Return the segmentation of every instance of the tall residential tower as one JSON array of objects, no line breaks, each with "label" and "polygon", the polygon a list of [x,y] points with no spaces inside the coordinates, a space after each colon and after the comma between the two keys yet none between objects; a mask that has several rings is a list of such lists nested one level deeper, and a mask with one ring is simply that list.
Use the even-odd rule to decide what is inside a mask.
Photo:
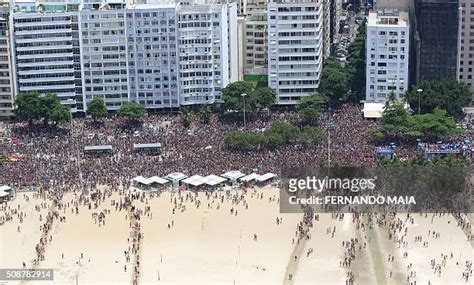
[{"label": "tall residential tower", "polygon": [[277,94],[277,104],[284,105],[295,104],[302,98],[316,92],[319,86],[320,73],[322,68],[323,46],[323,37],[322,22],[323,9],[321,0],[271,0],[268,4],[268,61],[269,77],[268,81],[269,85]]}]

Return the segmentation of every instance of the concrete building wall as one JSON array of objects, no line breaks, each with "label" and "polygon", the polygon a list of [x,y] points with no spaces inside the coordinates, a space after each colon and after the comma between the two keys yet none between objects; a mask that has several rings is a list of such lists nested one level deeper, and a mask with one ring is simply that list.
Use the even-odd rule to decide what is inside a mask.
[{"label": "concrete building wall", "polygon": [[470,88],[471,92],[474,92],[474,2],[469,0],[460,0],[461,12],[461,22],[459,60],[459,80],[465,82]]},{"label": "concrete building wall", "polygon": [[366,101],[371,102],[384,102],[388,99],[388,95],[393,92],[398,100],[403,99],[404,95],[408,88],[409,74],[409,47],[410,31],[408,13],[395,10],[379,10],[379,12],[370,12],[367,27],[366,56]]},{"label": "concrete building wall", "polygon": [[268,43],[269,87],[276,91],[277,97],[277,104],[284,105],[288,105],[297,104],[300,99],[316,92],[319,86],[320,73],[322,68],[323,46],[323,6],[321,1],[315,0],[272,0],[268,5]]},{"label": "concrete building wall", "polygon": [[445,77],[451,77],[456,78],[458,71],[459,30],[459,0],[416,0],[415,5],[417,26],[416,45],[418,49],[416,53],[417,57],[417,76],[416,81],[439,79]]},{"label": "concrete building wall", "polygon": [[12,116],[14,107],[13,102],[14,99],[13,86],[11,58],[10,32],[9,25],[9,9],[8,4],[0,4],[0,72],[0,118],[7,118]]}]

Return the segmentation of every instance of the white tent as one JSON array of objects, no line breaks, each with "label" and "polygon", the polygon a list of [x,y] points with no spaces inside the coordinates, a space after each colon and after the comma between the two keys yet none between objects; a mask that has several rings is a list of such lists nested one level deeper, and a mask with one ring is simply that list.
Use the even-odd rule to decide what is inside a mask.
[{"label": "white tent", "polygon": [[196,187],[201,185],[205,183],[206,179],[203,177],[199,175],[195,175],[188,178],[182,180],[182,182],[189,185],[196,186]]},{"label": "white tent", "polygon": [[239,171],[229,171],[224,174],[221,176],[227,178],[232,181],[235,181],[240,178],[245,176],[245,174]]},{"label": "white tent", "polygon": [[169,180],[156,176],[152,176],[154,177],[151,177],[148,179],[154,183],[157,183],[161,185],[163,185],[170,182]]},{"label": "white tent", "polygon": [[253,180],[257,178],[258,177],[259,177],[261,176],[256,173],[251,173],[253,174],[250,174],[239,179],[244,182],[248,182]]},{"label": "white tent", "polygon": [[144,185],[149,185],[153,183],[153,181],[142,176],[138,176],[134,178],[133,177],[133,181]]},{"label": "white tent", "polygon": [[385,106],[385,104],[384,103],[366,102],[364,104],[363,112],[364,118],[380,118],[382,117]]},{"label": "white tent", "polygon": [[265,174],[260,176],[254,179],[259,182],[263,182],[273,178],[277,176],[276,175],[272,173],[267,173]]},{"label": "white tent", "polygon": [[205,181],[204,183],[207,185],[211,186],[215,186],[226,181],[227,179],[213,174],[211,175],[207,175],[209,176],[204,177]]},{"label": "white tent", "polygon": [[0,186],[0,191],[5,191],[3,192],[10,191],[12,190],[12,188],[6,185],[2,185],[4,186]]},{"label": "white tent", "polygon": [[164,178],[174,181],[179,181],[185,179],[187,176],[184,174],[180,172],[175,172],[171,173]]}]

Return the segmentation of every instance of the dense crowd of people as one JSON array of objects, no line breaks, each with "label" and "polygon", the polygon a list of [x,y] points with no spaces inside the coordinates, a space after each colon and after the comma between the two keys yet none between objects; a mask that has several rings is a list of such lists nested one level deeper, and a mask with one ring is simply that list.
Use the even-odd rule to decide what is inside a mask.
[{"label": "dense crowd of people", "polygon": [[[223,119],[214,114],[207,124],[200,122],[198,115],[194,116],[190,128],[184,128],[179,115],[150,115],[143,119],[143,123],[132,128],[126,119],[114,117],[103,118],[98,121],[91,119],[74,119],[70,124],[59,127],[46,127],[40,124],[30,129],[26,123],[14,123],[6,125],[3,135],[3,154],[18,157],[17,161],[0,165],[1,176],[0,183],[16,187],[44,186],[54,179],[57,183],[71,186],[82,185],[90,188],[98,184],[124,183],[137,175],[150,176],[165,176],[170,173],[179,171],[188,175],[201,174],[199,175],[219,174],[233,169],[248,173],[256,171],[262,173],[271,172],[279,174],[282,166],[318,165],[329,158],[331,163],[348,166],[373,165],[375,161],[375,146],[370,135],[379,122],[364,119],[359,106],[343,105],[338,111],[321,115],[318,125],[327,138],[316,145],[304,146],[293,143],[273,149],[261,149],[253,151],[237,151],[227,148],[223,140],[225,134],[231,130],[242,129],[242,121]],[[257,132],[269,127],[271,123],[276,120],[297,124],[296,114],[291,112],[257,115],[248,121],[247,130]],[[132,146],[136,143],[161,143],[162,147],[160,155],[149,155],[135,152]],[[84,146],[111,144],[113,149],[110,153],[96,154],[84,154]],[[408,149],[407,154],[413,154],[414,150]]]}]

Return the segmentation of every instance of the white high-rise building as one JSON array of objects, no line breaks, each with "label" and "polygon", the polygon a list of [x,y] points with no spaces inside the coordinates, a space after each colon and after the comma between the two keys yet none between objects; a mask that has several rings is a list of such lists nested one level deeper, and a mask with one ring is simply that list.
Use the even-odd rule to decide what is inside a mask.
[{"label": "white high-rise building", "polygon": [[179,67],[179,84],[181,105],[205,104],[222,101],[221,90],[230,83],[237,80],[238,76],[237,25],[237,11],[235,3],[230,4],[199,4],[191,6],[181,6],[178,10],[178,45]]},{"label": "white high-rise building", "polygon": [[13,114],[14,105],[13,107],[13,95],[11,61],[11,47],[10,42],[9,17],[9,10],[8,3],[0,3],[0,117],[11,117]]},{"label": "white high-rise building", "polygon": [[15,79],[15,94],[25,92],[56,93],[63,103],[71,106],[73,111],[85,111],[88,103],[95,97],[103,97],[108,110],[117,110],[126,102],[133,101],[142,104],[147,108],[176,108],[182,105],[221,103],[221,90],[230,83],[238,80],[239,76],[237,37],[237,4],[198,4],[191,2],[184,6],[174,1],[164,1],[88,0],[74,4],[69,0],[66,2],[21,2],[16,4],[11,17]]},{"label": "white high-rise building", "polygon": [[366,101],[371,102],[384,102],[388,99],[388,95],[393,92],[398,100],[403,99],[404,95],[408,88],[409,72],[408,66],[409,60],[409,20],[408,13],[390,9],[385,9],[377,12],[370,12],[367,28],[366,57]]},{"label": "white high-rise building", "polygon": [[123,10],[107,10],[84,10],[80,13],[81,21],[81,41],[83,82],[85,99],[84,102],[84,110],[87,109],[86,105],[95,97],[102,97],[108,109],[113,110],[119,109],[124,102],[130,101],[129,88],[129,74],[127,56],[127,36],[125,22],[125,14]]},{"label": "white high-rise building", "polygon": [[68,10],[65,5],[58,5],[58,3],[20,2],[13,5],[10,17],[10,26],[12,43],[13,71],[15,87],[15,94],[26,92],[37,92],[41,94],[47,94],[52,93],[57,95],[63,104],[71,107],[72,111],[82,111],[81,65],[80,60],[78,13],[79,3],[68,2]]},{"label": "white high-rise building", "polygon": [[268,55],[269,87],[276,91],[277,97],[277,103],[283,105],[296,104],[303,97],[316,93],[319,86],[320,73],[322,67],[323,45],[322,18],[323,12],[321,0],[271,0],[268,4]]}]

